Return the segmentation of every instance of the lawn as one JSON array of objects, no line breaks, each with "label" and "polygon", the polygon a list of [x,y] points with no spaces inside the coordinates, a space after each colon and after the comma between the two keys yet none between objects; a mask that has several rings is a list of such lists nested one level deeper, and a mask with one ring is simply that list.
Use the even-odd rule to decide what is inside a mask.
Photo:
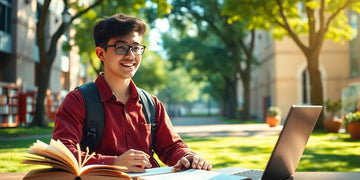
[{"label": "lawn", "polygon": [[[184,141],[195,151],[211,162],[214,168],[217,169],[230,166],[238,167],[264,169],[271,152],[277,139],[277,136],[269,136],[265,137],[209,137],[205,138],[195,137],[183,137]],[[349,134],[337,134],[313,133],[310,138],[307,146],[297,169],[297,171],[360,171],[360,141],[349,139]],[[25,165],[20,163],[24,156],[27,154],[26,151],[37,138],[26,140],[0,140],[0,172],[27,172],[35,167],[31,165]],[[49,143],[50,138],[39,138],[44,142]]]},{"label": "lawn", "polygon": [[[194,151],[198,152],[212,163],[215,169],[231,166],[249,168],[263,169],[264,170],[278,136],[270,136],[266,137],[224,137],[204,138],[184,137],[184,139]],[[360,171],[360,141],[350,140],[348,134],[332,134],[314,133],[311,136],[298,166],[297,171]]]},{"label": "lawn", "polygon": [[50,127],[43,128],[37,127],[29,128],[25,127],[7,128],[0,128],[0,137],[14,137],[23,136],[36,135],[51,134],[53,131],[54,123],[49,123],[48,126]]}]

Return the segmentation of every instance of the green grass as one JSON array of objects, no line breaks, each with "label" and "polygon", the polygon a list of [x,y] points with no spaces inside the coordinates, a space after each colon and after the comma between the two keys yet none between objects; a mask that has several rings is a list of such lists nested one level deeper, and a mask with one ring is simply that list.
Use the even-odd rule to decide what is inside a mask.
[{"label": "green grass", "polygon": [[[30,139],[28,140],[13,140],[9,141],[5,140],[0,140],[0,172],[27,172],[31,170],[31,169],[35,169],[39,166],[31,165],[21,164],[21,162],[27,154],[26,152],[31,145],[37,140],[35,139]],[[39,138],[39,140],[48,143],[50,142],[50,138]]]},{"label": "green grass", "polygon": [[[184,141],[196,152],[200,154],[212,163],[215,170],[216,169],[231,166],[249,168],[264,169],[272,151],[278,136],[269,136],[267,137],[217,137],[209,138],[187,137],[183,137]],[[360,171],[360,141],[349,139],[349,134],[332,134],[314,133],[310,138],[301,160],[300,160],[297,171]]]},{"label": "green grass", "polygon": [[0,137],[14,137],[31,135],[35,135],[50,134],[53,132],[54,123],[49,123],[49,127],[45,128],[35,127],[31,128],[25,127],[5,128],[1,128],[0,131]]},{"label": "green grass", "polygon": [[[278,136],[267,136],[265,137],[209,137],[205,138],[199,137],[183,137],[183,140],[196,152],[212,163],[214,169],[224,168],[229,166],[234,167],[238,167],[264,169]],[[311,135],[307,146],[298,166],[297,171],[360,171],[360,140],[351,140],[349,134],[329,134],[317,132]],[[26,140],[0,140],[0,172],[25,172],[38,167],[31,165],[20,164],[21,160],[27,155],[26,150],[35,142],[37,138]],[[40,138],[44,143],[49,143],[50,138]],[[39,129],[28,130],[38,132]],[[19,129],[22,131],[28,131],[26,130]]]}]

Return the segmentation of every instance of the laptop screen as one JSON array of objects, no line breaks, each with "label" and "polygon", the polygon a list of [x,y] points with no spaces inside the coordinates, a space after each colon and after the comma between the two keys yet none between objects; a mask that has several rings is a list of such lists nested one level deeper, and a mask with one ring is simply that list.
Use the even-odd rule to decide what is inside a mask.
[{"label": "laptop screen", "polygon": [[286,119],[282,130],[280,134],[274,149],[269,160],[266,168],[262,177],[262,179],[285,179],[293,175],[299,162],[310,135],[318,119],[322,109],[322,106],[311,106],[293,105],[290,110]]}]

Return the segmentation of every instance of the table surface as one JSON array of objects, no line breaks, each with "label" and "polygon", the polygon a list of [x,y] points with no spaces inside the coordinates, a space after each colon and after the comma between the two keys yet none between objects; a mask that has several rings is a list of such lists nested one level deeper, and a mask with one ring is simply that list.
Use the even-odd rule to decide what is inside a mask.
[{"label": "table surface", "polygon": [[360,172],[295,172],[294,179],[295,180],[309,180],[313,179],[320,180],[351,180],[360,179]]},{"label": "table surface", "polygon": [[[360,177],[360,172],[296,172],[294,176],[294,180],[309,180],[313,179],[320,180],[340,180],[338,179],[345,180],[352,180],[359,179]],[[0,180],[18,180],[22,179],[25,175],[27,173],[0,173]]]}]

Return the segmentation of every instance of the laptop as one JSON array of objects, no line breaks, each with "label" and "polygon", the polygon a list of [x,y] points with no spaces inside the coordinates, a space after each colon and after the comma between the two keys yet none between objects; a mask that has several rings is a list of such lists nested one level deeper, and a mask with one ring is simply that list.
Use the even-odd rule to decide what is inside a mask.
[{"label": "laptop", "polygon": [[277,180],[292,179],[296,169],[304,150],[310,135],[322,110],[322,106],[314,106],[292,105],[284,124],[281,132],[268,162],[265,170],[259,170],[240,168],[234,168],[232,167],[220,169],[219,172],[232,175],[250,177],[251,179],[272,180],[276,179]]}]

